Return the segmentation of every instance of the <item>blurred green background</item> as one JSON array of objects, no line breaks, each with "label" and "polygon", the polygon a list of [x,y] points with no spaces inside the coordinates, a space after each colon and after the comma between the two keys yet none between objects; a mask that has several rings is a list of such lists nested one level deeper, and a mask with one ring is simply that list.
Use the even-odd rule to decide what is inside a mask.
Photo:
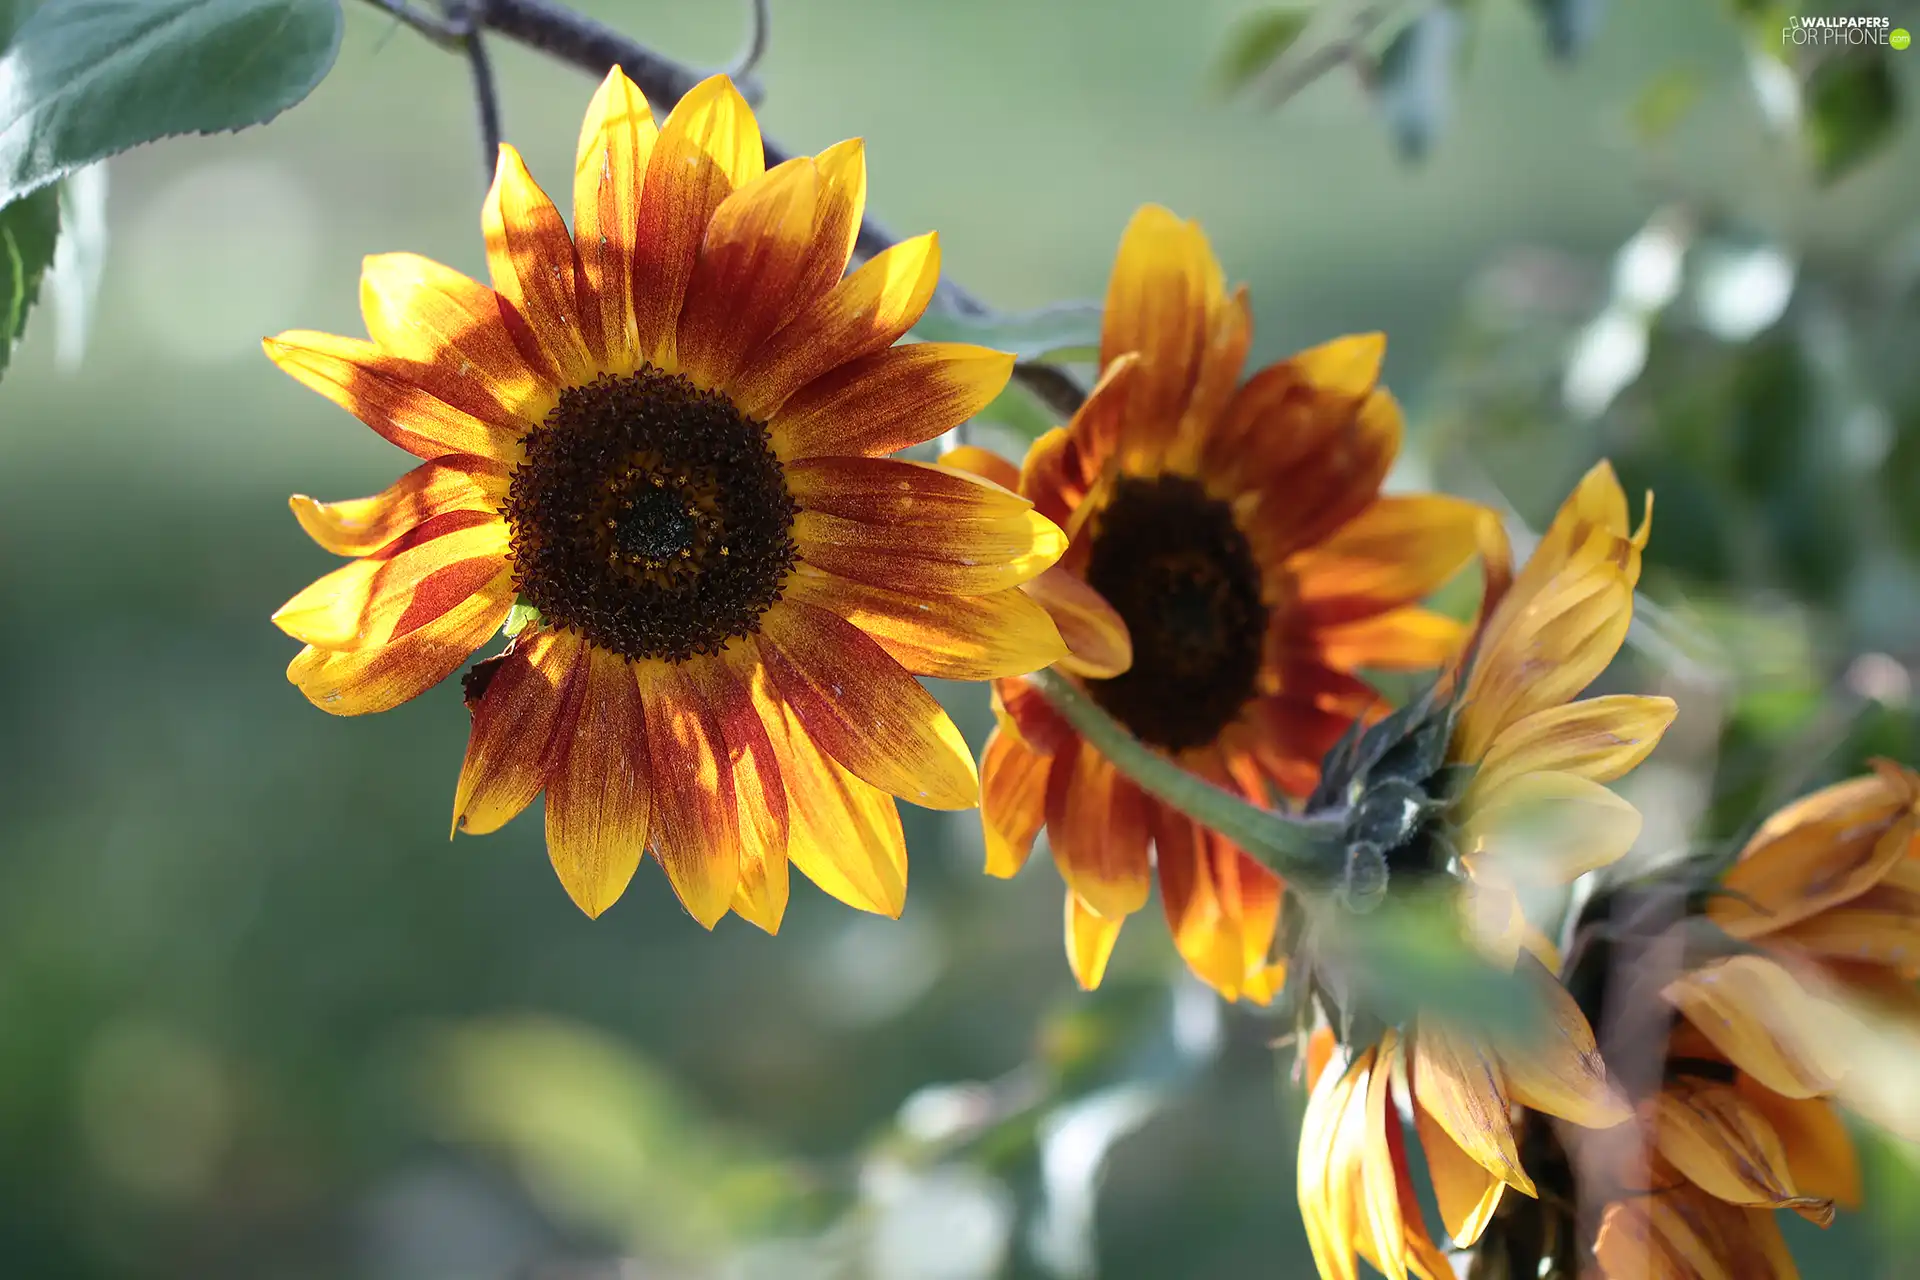
[{"label": "blurred green background", "polygon": [[[908,811],[913,892],[897,924],[849,913],[800,881],[780,938],[729,919],[710,937],[683,915],[651,862],[614,911],[587,922],[547,868],[537,815],[486,839],[443,839],[467,721],[451,684],[387,716],[339,721],[312,709],[281,676],[295,648],[266,616],[330,564],[285,512],[290,491],[340,498],[380,490],[407,460],[264,360],[258,338],[291,326],[355,333],[359,257],[410,248],[479,275],[482,172],[465,66],[352,1],[340,64],[307,103],[260,131],[167,143],[111,162],[108,270],[83,360],[40,313],[0,393],[0,1273],[21,1277],[736,1278],[1219,1277],[1311,1275],[1291,1188],[1296,1097],[1272,1014],[1222,1006],[1181,974],[1152,911],[1128,931],[1101,993],[1078,995],[1060,954],[1058,882],[1043,853],[1011,884],[982,878],[976,818]],[[1492,0],[1371,95],[1343,68],[1274,110],[1221,91],[1217,68],[1251,0],[776,0],[762,122],[799,151],[865,136],[874,211],[897,231],[940,230],[949,274],[1006,309],[1098,296],[1126,217],[1149,199],[1205,222],[1230,277],[1251,284],[1262,361],[1352,329],[1390,333],[1388,379],[1410,408],[1410,453],[1395,480],[1503,502],[1535,528],[1595,456],[1661,494],[1637,645],[1608,681],[1681,697],[1681,723],[1626,791],[1649,813],[1639,857],[1734,835],[1768,806],[1884,752],[1920,763],[1908,694],[1920,649],[1920,146],[1904,112],[1920,99],[1920,52],[1892,55],[1865,97],[1781,62],[1760,5],[1639,0],[1592,7],[1602,20],[1574,62],[1549,57],[1537,4]],[[1910,1151],[1873,1139],[1869,1206],[1825,1233],[1793,1230],[1806,1274],[1904,1275],[1920,1192]],[[562,191],[591,78],[495,41],[507,132],[551,191]],[[582,7],[676,57],[719,66],[740,43],[745,5],[603,0]],[[941,690],[976,743],[989,724],[983,691]]]}]

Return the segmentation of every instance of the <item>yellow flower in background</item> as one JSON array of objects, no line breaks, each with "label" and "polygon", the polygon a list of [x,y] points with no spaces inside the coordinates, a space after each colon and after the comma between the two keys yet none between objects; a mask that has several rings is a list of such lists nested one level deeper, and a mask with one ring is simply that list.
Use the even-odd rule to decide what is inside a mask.
[{"label": "yellow flower in background", "polygon": [[[1520,914],[1520,891],[1561,885],[1622,857],[1639,832],[1640,814],[1603,785],[1635,767],[1655,746],[1675,713],[1669,699],[1617,696],[1574,701],[1614,658],[1627,633],[1648,524],[1632,529],[1623,492],[1604,462],[1580,481],[1519,576],[1508,585],[1504,546],[1489,551],[1486,599],[1465,674],[1438,713],[1422,723],[1384,725],[1333,754],[1315,804],[1347,804],[1354,843],[1383,828],[1402,836],[1381,849],[1390,892],[1433,892],[1456,899],[1468,936],[1496,963],[1517,967],[1546,1014],[1532,1036],[1495,1036],[1457,1028],[1426,1014],[1338,1052],[1325,1029],[1308,1065],[1311,1088],[1299,1157],[1299,1194],[1304,1221],[1322,1276],[1352,1277],[1357,1253],[1390,1276],[1431,1275],[1444,1264],[1419,1216],[1399,1123],[1402,1107],[1415,1121],[1447,1234],[1463,1248],[1480,1238],[1509,1187],[1531,1197],[1539,1191],[1521,1156],[1513,1117],[1518,1105],[1592,1129],[1617,1125],[1631,1113],[1609,1080],[1587,1017],[1552,975],[1559,959]],[[1314,972],[1316,992],[1338,1007],[1346,994],[1338,971]],[[1421,803],[1409,804],[1408,782],[1420,788]]]},{"label": "yellow flower in background", "polygon": [[[1231,291],[1201,229],[1149,205],[1126,228],[1108,288],[1100,348],[1101,380],[1070,424],[1038,439],[1020,469],[974,448],[950,459],[1017,489],[1073,537],[1065,558],[1030,588],[1052,608],[1074,654],[1059,665],[1136,737],[1193,772],[1262,804],[1312,789],[1322,754],[1377,698],[1356,672],[1434,667],[1456,651],[1463,629],[1417,604],[1470,562],[1484,509],[1450,496],[1382,496],[1379,488],[1401,445],[1402,421],[1393,397],[1377,385],[1385,341],[1378,335],[1343,338],[1240,378],[1252,335],[1246,290]],[[1173,940],[1193,971],[1226,997],[1270,1001],[1282,978],[1272,953],[1282,887],[1275,875],[1228,841],[1140,791],[1020,681],[996,685],[999,725],[982,758],[988,873],[1007,877],[1019,870],[1043,824],[1065,883],[1067,954],[1082,986],[1098,985],[1123,921],[1146,903],[1155,868]]]},{"label": "yellow flower in background", "polygon": [[1066,651],[1047,613],[1018,589],[1061,555],[1064,535],[1026,499],[962,471],[883,456],[940,434],[988,403],[1009,379],[1011,356],[963,344],[894,345],[928,306],[939,271],[935,236],[907,240],[844,276],[866,199],[864,150],[856,140],[767,169],[755,116],[725,76],[697,85],[657,127],[640,92],[616,68],[595,95],[579,137],[572,232],[508,146],[482,215],[492,288],[411,254],[368,258],[361,293],[371,342],[293,331],[265,343],[275,363],[426,462],[376,498],[327,504],[296,496],[293,511],[320,545],[355,560],[292,598],[274,620],[304,644],[288,675],[317,706],[340,715],[389,710],[451,674],[518,610],[512,645],[466,678],[473,727],[454,802],[458,829],[492,832],[546,791],[547,849],[566,891],[591,916],[616,901],[650,846],[689,913],[709,928],[730,908],[771,932],[783,918],[789,859],[826,891],[862,909],[899,914],[907,863],[894,797],[941,809],[977,803],[977,773],[956,728],[914,675],[982,679],[1035,670]]}]

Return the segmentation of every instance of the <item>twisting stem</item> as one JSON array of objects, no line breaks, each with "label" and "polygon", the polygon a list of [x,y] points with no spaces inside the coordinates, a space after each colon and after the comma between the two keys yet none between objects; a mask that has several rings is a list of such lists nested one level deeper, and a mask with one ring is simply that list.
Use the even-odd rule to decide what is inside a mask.
[{"label": "twisting stem", "polygon": [[769,41],[770,15],[770,0],[751,0],[750,7],[751,12],[749,33],[747,46],[729,69],[728,74],[737,81],[753,74],[767,49]]},{"label": "twisting stem", "polygon": [[[555,0],[465,0],[468,27],[501,35],[598,76],[617,64],[655,106],[668,109],[704,78],[706,74],[650,49],[591,18],[568,9]],[[1061,417],[1070,416],[1084,398],[1084,391],[1059,367],[1038,362],[1021,362],[1012,377]],[[417,11],[405,0],[368,1],[445,47],[462,48],[469,30]],[[947,277],[942,277],[931,304],[970,318],[992,317],[994,309]],[[898,239],[872,218],[865,218],[856,237],[855,254],[870,258],[895,244]],[[766,162],[770,167],[790,159],[790,151],[763,137]]]},{"label": "twisting stem", "polygon": [[496,84],[490,59],[484,44],[480,26],[472,21],[469,3],[449,7],[448,17],[451,24],[466,26],[466,31],[462,41],[468,59],[479,116],[479,124],[483,147],[483,181],[491,184],[496,170],[503,134]]},{"label": "twisting stem", "polygon": [[1221,834],[1277,873],[1312,886],[1326,887],[1340,881],[1344,862],[1344,816],[1299,818],[1257,806],[1195,775],[1141,743],[1061,674],[1049,669],[1026,677],[1079,734],[1140,788]]}]

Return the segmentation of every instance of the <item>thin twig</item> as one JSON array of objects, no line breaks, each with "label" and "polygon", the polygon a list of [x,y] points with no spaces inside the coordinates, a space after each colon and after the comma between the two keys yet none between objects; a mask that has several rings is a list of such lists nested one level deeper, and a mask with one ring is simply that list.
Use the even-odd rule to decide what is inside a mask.
[{"label": "thin twig", "polygon": [[766,52],[769,42],[770,14],[770,0],[751,0],[750,6],[751,14],[747,46],[730,67],[728,74],[737,81],[752,75]]},{"label": "thin twig", "polygon": [[[706,74],[654,51],[591,18],[573,11],[552,0],[467,0],[467,19],[471,27],[500,35],[599,76],[617,64],[654,105],[667,110],[704,78]],[[1085,397],[1075,380],[1058,367],[1038,362],[1021,362],[1012,377],[1056,413],[1068,417]],[[420,12],[405,0],[368,0],[442,46],[464,49],[466,29]],[[936,287],[932,305],[966,317],[984,319],[995,315],[993,308],[945,276]],[[896,244],[898,239],[872,218],[864,219],[855,240],[856,255],[870,258]],[[763,137],[766,162],[771,167],[791,158],[790,151]]]},{"label": "thin twig", "polygon": [[483,146],[483,181],[490,184],[493,180],[504,135],[495,79],[480,27],[472,21],[471,4],[463,3],[449,8],[448,16],[450,23],[463,24],[468,28],[462,42],[468,59],[479,116],[479,125]]}]

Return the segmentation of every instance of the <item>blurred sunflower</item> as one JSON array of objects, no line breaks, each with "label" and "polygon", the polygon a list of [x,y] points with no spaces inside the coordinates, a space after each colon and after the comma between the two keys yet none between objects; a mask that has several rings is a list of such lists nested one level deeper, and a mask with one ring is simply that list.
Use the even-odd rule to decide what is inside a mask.
[{"label": "blurred sunflower", "polygon": [[[1020,469],[976,448],[948,457],[1026,495],[1072,536],[1065,558],[1028,588],[1051,608],[1074,654],[1058,665],[1137,738],[1193,772],[1262,804],[1312,789],[1322,754],[1377,698],[1356,672],[1434,667],[1456,651],[1463,629],[1416,604],[1470,562],[1485,510],[1450,496],[1382,496],[1378,490],[1401,445],[1402,421],[1395,401],[1377,382],[1385,341],[1378,335],[1342,338],[1239,379],[1252,337],[1246,290],[1231,292],[1200,227],[1150,205],[1136,213],[1122,238],[1105,301],[1098,383],[1070,424],[1038,439]],[[1233,844],[1142,792],[1081,738],[1023,681],[995,685],[999,725],[981,759],[988,873],[1017,873],[1044,824],[1066,886],[1067,955],[1082,987],[1097,986],[1124,919],[1145,904],[1154,867],[1174,942],[1194,972],[1226,997],[1270,1001],[1284,971],[1271,957],[1282,888],[1276,876]]]},{"label": "blurred sunflower", "polygon": [[573,236],[512,147],[504,147],[482,218],[492,288],[411,254],[368,258],[360,291],[371,342],[293,331],[265,343],[272,360],[425,462],[380,496],[338,504],[292,499],[302,526],[329,551],[359,558],[295,596],[274,618],[303,648],[288,675],[314,703],[339,715],[391,709],[446,677],[511,617],[512,644],[465,679],[472,731],[454,802],[458,830],[492,832],[546,791],[547,849],[569,895],[591,916],[617,900],[650,845],[689,913],[709,928],[729,907],[771,932],[783,917],[789,858],[826,891],[864,910],[900,912],[907,868],[894,796],[943,809],[977,803],[978,775],[957,730],[914,674],[978,680],[1033,670],[1065,652],[1047,612],[1017,589],[1061,555],[1065,537],[1025,499],[963,471],[884,458],[963,421],[1004,387],[1012,357],[958,343],[893,346],[928,306],[939,270],[933,234],[899,244],[844,277],[865,203],[865,156],[857,139],[767,170],[755,116],[725,76],[699,84],[656,127],[642,94],[616,68],[593,98],[577,145]]},{"label": "blurred sunflower", "polygon": [[[1862,1200],[1859,1164],[1838,1106],[1844,1103],[1898,1132],[1916,1127],[1906,1067],[1920,1035],[1920,958],[1920,775],[1881,760],[1872,774],[1823,789],[1784,808],[1766,821],[1710,893],[1691,899],[1696,915],[1624,910],[1617,894],[1600,895],[1584,909],[1570,957],[1567,985],[1594,1023],[1612,1028],[1604,1048],[1615,1077],[1634,1096],[1636,1124],[1596,1135],[1530,1119],[1525,1143],[1553,1194],[1502,1213],[1485,1239],[1475,1275],[1606,1276],[1691,1276],[1722,1280],[1798,1275],[1774,1214],[1788,1208],[1822,1225]],[[1698,957],[1700,914],[1729,936]]]},{"label": "blurred sunflower", "polygon": [[1586,1016],[1552,975],[1558,958],[1520,913],[1520,891],[1563,885],[1622,856],[1639,832],[1640,814],[1602,785],[1636,766],[1655,747],[1676,710],[1669,699],[1625,696],[1574,700],[1611,661],[1627,634],[1648,524],[1632,530],[1624,493],[1604,462],[1582,480],[1510,587],[1503,543],[1489,552],[1486,599],[1464,676],[1454,671],[1438,696],[1413,705],[1336,749],[1308,810],[1344,809],[1350,855],[1378,860],[1389,892],[1458,911],[1465,936],[1497,964],[1514,967],[1542,1013],[1531,1035],[1496,1035],[1417,1014],[1398,1027],[1381,1027],[1365,1011],[1348,976],[1316,952],[1314,932],[1339,933],[1345,921],[1309,915],[1300,948],[1315,999],[1344,1039],[1321,1027],[1308,1058],[1309,1098],[1299,1154],[1299,1196],[1307,1231],[1322,1276],[1352,1277],[1356,1252],[1389,1276],[1447,1274],[1417,1209],[1399,1118],[1403,1106],[1414,1119],[1447,1233],[1463,1248],[1477,1241],[1508,1188],[1538,1194],[1515,1140],[1516,1105],[1596,1129],[1619,1124],[1630,1111],[1609,1080]]}]

